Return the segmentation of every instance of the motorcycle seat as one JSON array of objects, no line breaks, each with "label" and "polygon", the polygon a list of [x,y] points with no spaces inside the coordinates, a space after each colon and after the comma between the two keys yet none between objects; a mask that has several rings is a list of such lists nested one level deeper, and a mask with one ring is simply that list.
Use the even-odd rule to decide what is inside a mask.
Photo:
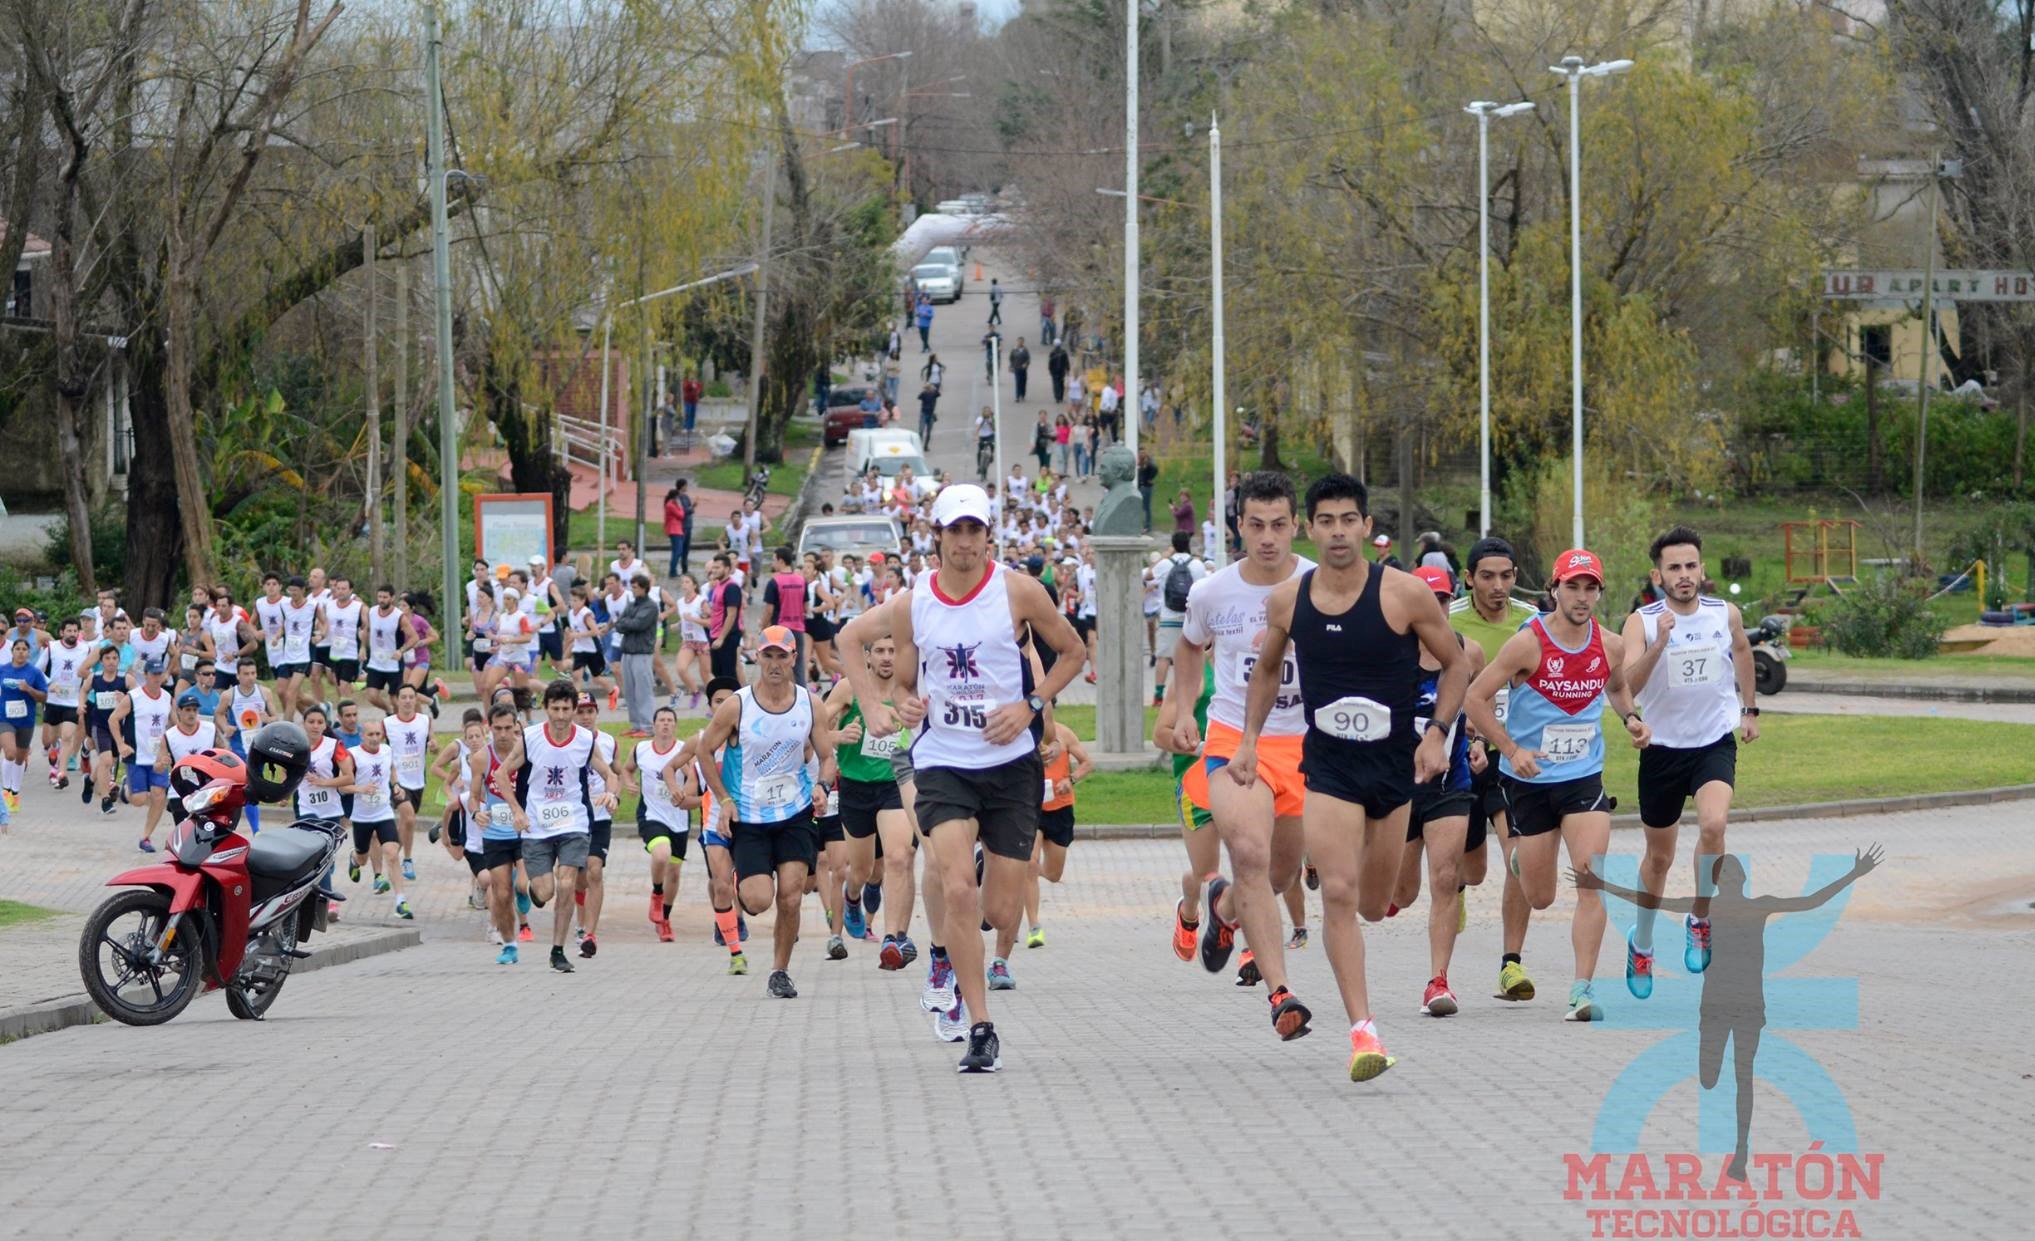
[{"label": "motorcycle seat", "polygon": [[288,880],[294,879],[323,862],[331,838],[316,830],[292,827],[285,827],[262,832],[253,838],[248,859],[249,870],[253,874],[273,879]]}]

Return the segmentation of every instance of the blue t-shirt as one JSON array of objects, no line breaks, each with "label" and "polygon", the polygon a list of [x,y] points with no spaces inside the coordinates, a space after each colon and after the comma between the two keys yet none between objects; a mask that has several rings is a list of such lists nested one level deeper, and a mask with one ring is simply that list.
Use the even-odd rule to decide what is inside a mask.
[{"label": "blue t-shirt", "polygon": [[355,732],[347,732],[339,729],[336,725],[328,729],[329,734],[350,750],[362,746],[363,742],[362,734]]},{"label": "blue t-shirt", "polygon": [[218,690],[207,687],[199,687],[195,683],[184,692],[196,694],[199,700],[199,707],[202,719],[211,719],[215,716],[221,696]]},{"label": "blue t-shirt", "polygon": [[47,694],[48,682],[44,673],[32,664],[17,666],[10,662],[0,665],[0,727],[33,725],[39,702],[24,691],[30,689]]}]

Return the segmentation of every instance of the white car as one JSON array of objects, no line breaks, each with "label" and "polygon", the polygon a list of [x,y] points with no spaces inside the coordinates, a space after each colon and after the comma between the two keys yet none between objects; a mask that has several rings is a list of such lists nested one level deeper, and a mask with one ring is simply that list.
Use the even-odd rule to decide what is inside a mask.
[{"label": "white car", "polygon": [[898,523],[887,515],[841,515],[810,518],[804,524],[796,547],[801,563],[806,552],[824,549],[833,551],[837,557],[850,552],[865,559],[872,551],[890,555],[898,552],[903,536]]},{"label": "white car", "polygon": [[953,303],[958,301],[961,295],[961,283],[958,268],[946,264],[929,262],[917,265],[912,269],[911,276],[914,285],[920,293],[936,303]]}]

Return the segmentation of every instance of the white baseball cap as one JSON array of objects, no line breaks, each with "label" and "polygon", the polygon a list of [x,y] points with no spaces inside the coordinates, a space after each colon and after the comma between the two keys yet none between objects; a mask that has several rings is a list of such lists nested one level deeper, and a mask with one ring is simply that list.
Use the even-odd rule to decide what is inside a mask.
[{"label": "white baseball cap", "polygon": [[964,519],[972,519],[986,526],[991,525],[991,505],[988,495],[979,485],[968,483],[953,483],[943,487],[934,500],[932,518],[934,526],[944,528]]}]

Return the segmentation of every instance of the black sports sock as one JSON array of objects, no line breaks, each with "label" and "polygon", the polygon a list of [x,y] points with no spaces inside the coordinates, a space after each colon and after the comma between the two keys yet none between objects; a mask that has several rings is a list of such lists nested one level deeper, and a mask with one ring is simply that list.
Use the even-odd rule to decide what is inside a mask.
[{"label": "black sports sock", "polygon": [[653,883],[653,894],[660,896],[664,893],[664,886],[660,883]]},{"label": "black sports sock", "polygon": [[1508,953],[1503,954],[1501,960],[1501,967],[1506,964],[1521,964],[1521,955],[1517,953]]}]

